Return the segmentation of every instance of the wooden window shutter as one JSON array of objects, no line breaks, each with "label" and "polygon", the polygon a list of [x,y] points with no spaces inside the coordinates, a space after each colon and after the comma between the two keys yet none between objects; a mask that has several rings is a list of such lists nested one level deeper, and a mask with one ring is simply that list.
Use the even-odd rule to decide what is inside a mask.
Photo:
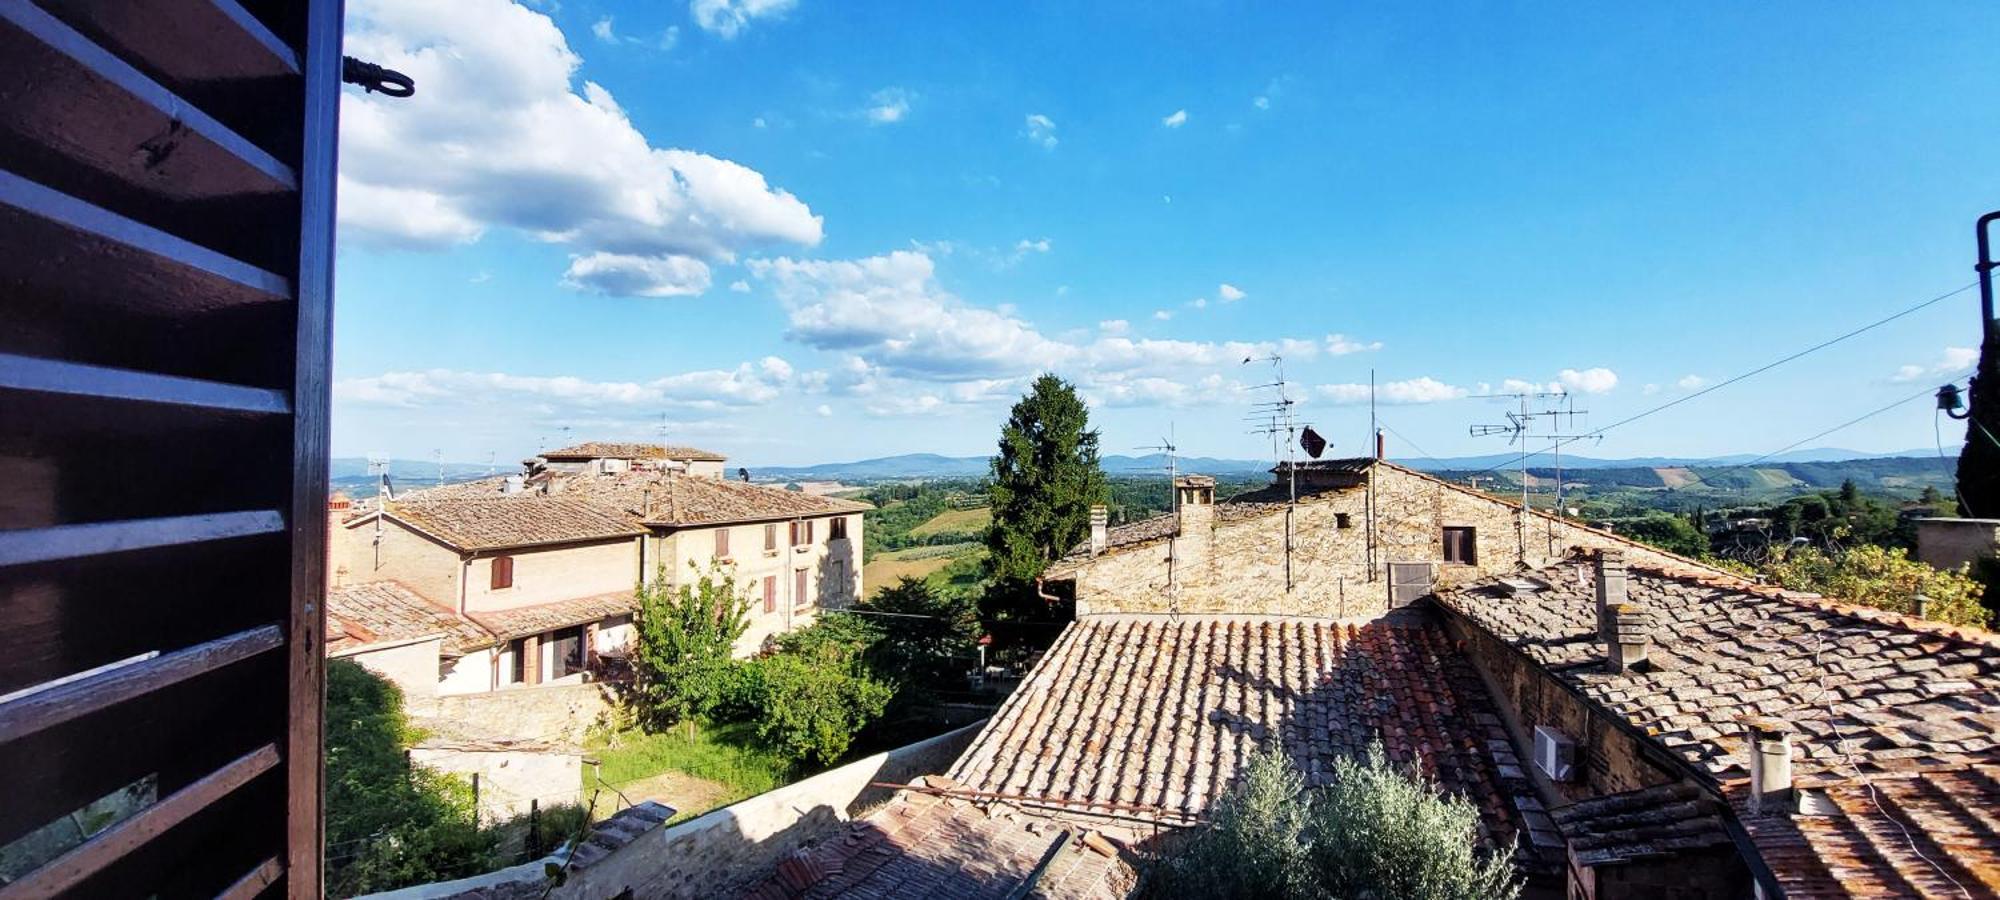
[{"label": "wooden window shutter", "polygon": [[776,576],[765,576],[763,580],[764,613],[775,613],[778,605],[778,581]]},{"label": "wooden window shutter", "polygon": [[714,545],[714,555],[718,558],[726,558],[730,556],[730,528],[722,527],[715,530]]},{"label": "wooden window shutter", "polygon": [[777,537],[777,528],[776,524],[766,524],[764,527],[764,549],[767,551],[774,551],[778,548]]},{"label": "wooden window shutter", "polygon": [[805,536],[804,544],[811,544],[814,540],[815,524],[815,520],[807,520],[804,522]]},{"label": "wooden window shutter", "polygon": [[514,582],[514,558],[510,556],[497,556],[491,559],[490,568],[490,590],[497,590],[512,588]]},{"label": "wooden window shutter", "polygon": [[342,61],[340,3],[320,0],[158,0],[140,3],[0,2],[0,365],[0,471],[8,474],[0,528],[0,847],[108,797],[123,798],[118,818],[91,837],[58,844],[0,892],[11,896],[321,896],[321,727],[335,150]]},{"label": "wooden window shutter", "polygon": [[791,546],[797,546],[801,544],[801,523],[795,520],[789,523],[789,538]]},{"label": "wooden window shutter", "polygon": [[794,596],[793,601],[795,606],[809,606],[810,600],[808,593],[808,573],[806,569],[796,569],[795,573]]}]

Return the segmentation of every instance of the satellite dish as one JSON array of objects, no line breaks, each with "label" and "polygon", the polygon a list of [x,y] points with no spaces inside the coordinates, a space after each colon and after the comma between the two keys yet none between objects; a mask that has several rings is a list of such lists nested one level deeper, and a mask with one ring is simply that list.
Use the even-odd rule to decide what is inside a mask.
[{"label": "satellite dish", "polygon": [[740,480],[746,483],[750,481],[750,474],[747,469],[740,466],[737,473]]},{"label": "satellite dish", "polygon": [[1299,439],[1301,447],[1314,459],[1318,459],[1327,447],[1327,441],[1308,425],[1303,430]]}]

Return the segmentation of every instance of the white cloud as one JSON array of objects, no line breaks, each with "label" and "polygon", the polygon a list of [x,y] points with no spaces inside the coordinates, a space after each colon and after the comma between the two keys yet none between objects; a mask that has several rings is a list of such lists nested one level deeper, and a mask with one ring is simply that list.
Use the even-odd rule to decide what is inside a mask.
[{"label": "white cloud", "polygon": [[608,43],[616,43],[618,39],[614,32],[612,16],[605,16],[593,24],[591,28],[593,34],[601,41]]},{"label": "white cloud", "polygon": [[690,11],[697,25],[703,29],[727,39],[734,39],[756,19],[780,17],[796,6],[796,0],[690,0]]},{"label": "white cloud", "polygon": [[1055,134],[1056,124],[1047,116],[1039,113],[1026,115],[1024,137],[1046,150],[1052,150],[1059,144]]},{"label": "white cloud", "polygon": [[1590,394],[1604,394],[1615,388],[1618,382],[1618,376],[1610,369],[1599,367],[1584,370],[1564,369],[1559,372],[1557,380],[1564,391]]},{"label": "white cloud", "polygon": [[1268,110],[1270,107],[1270,97],[1260,95],[1254,98],[1252,102],[1254,107],[1259,110]]},{"label": "white cloud", "polygon": [[1383,345],[1382,341],[1359,341],[1351,339],[1343,334],[1336,333],[1327,336],[1324,341],[1324,348],[1329,355],[1340,356],[1363,352],[1370,352],[1382,349]]},{"label": "white cloud", "polygon": [[905,89],[892,87],[877,91],[871,96],[868,107],[865,111],[866,120],[874,124],[890,124],[902,121],[909,112],[914,95]]},{"label": "white cloud", "polygon": [[1156,310],[1153,314],[1153,319],[1160,321],[1165,321],[1170,320],[1173,316],[1173,311],[1162,309]]},{"label": "white cloud", "polygon": [[587,255],[574,257],[563,278],[564,286],[614,296],[664,297],[701,295],[709,288],[711,275],[709,267],[699,259],[677,255],[647,257],[598,252]]},{"label": "white cloud", "polygon": [[389,372],[378,375],[336,381],[332,390],[337,401],[363,406],[411,408],[488,408],[512,413],[557,411],[586,413],[619,412],[656,416],[662,408],[691,412],[721,412],[730,409],[767,404],[777,399],[791,379],[793,369],[781,359],[768,357],[756,364],[745,363],[734,369],[693,371],[640,382],[594,381],[571,376],[527,376],[493,372],[484,373],[441,369]]},{"label": "white cloud", "polygon": [[766,129],[769,127],[766,118],[759,116],[752,119],[752,126],[757,129]]},{"label": "white cloud", "polygon": [[1106,335],[1122,335],[1129,332],[1130,324],[1127,320],[1121,319],[1099,321],[1098,329]]},{"label": "white cloud", "polygon": [[1247,295],[1244,291],[1228,283],[1221,283],[1217,290],[1217,294],[1224,303],[1232,303],[1244,299]]},{"label": "white cloud", "polygon": [[1698,375],[1690,374],[1676,380],[1676,386],[1683,391],[1691,391],[1699,389],[1705,386],[1709,383],[1707,379]]},{"label": "white cloud", "polygon": [[1661,389],[1657,383],[1646,383],[1642,389],[1642,394],[1650,396],[1658,394]]},{"label": "white cloud", "polygon": [[356,0],[348,5],[347,51],[411,75],[424,88],[411,98],[393,101],[351,90],[342,96],[340,216],[344,238],[405,248],[436,248],[475,241],[492,228],[512,228],[535,240],[569,245],[585,257],[600,253],[647,258],[682,256],[714,262],[774,242],[814,246],[822,237],[822,222],[803,202],[745,166],[694,151],[653,147],[601,84],[573,81],[581,62],[549,17],[505,0],[463,0],[430,4]]},{"label": "white cloud", "polygon": [[1181,109],[1162,118],[1160,123],[1168,128],[1178,128],[1185,124],[1188,118],[1187,110]]},{"label": "white cloud", "polygon": [[1015,247],[1015,253],[1024,255],[1028,253],[1046,253],[1050,251],[1052,246],[1050,239],[1045,237],[1038,240],[1030,240],[1024,239],[1018,242]]},{"label": "white cloud", "polygon": [[[1467,389],[1442,382],[1428,376],[1382,383],[1375,386],[1376,402],[1395,406],[1432,403],[1461,399],[1471,394]],[[1317,395],[1336,405],[1361,405],[1369,402],[1370,386],[1364,383],[1323,384],[1314,389]]]},{"label": "white cloud", "polygon": [[473,284],[482,284],[491,281],[492,275],[490,271],[482,270],[469,279],[469,282]]},{"label": "white cloud", "polygon": [[1208,300],[1204,297],[1198,297],[1189,301],[1186,305],[1196,309],[1205,309],[1208,304]]},{"label": "white cloud", "polygon": [[815,409],[815,413],[821,417],[830,417],[834,414],[832,408],[826,404],[820,404]]},{"label": "white cloud", "polygon": [[738,279],[730,283],[728,288],[731,292],[738,293],[747,293],[752,289],[746,280]]},{"label": "white cloud", "polygon": [[1901,366],[1889,380],[1897,382],[1908,382],[1927,377],[1947,377],[1954,376],[1977,365],[1979,352],[1976,348],[1964,347],[1945,347],[1935,362],[1928,366],[1909,364]]},{"label": "white cloud", "polygon": [[662,34],[657,47],[662,51],[671,51],[677,46],[680,34],[679,26],[669,26]]}]

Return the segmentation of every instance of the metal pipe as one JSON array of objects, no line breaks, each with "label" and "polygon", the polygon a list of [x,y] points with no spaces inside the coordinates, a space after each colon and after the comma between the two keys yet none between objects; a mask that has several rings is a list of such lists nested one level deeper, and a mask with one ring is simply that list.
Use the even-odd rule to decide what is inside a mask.
[{"label": "metal pipe", "polygon": [[1991,255],[1991,246],[1989,238],[1990,224],[2000,219],[2000,211],[1994,211],[1979,217],[1976,226],[1978,261],[1976,267],[1980,285],[1982,309],[1982,336],[1992,331],[1995,316],[1992,271],[1997,266]]}]

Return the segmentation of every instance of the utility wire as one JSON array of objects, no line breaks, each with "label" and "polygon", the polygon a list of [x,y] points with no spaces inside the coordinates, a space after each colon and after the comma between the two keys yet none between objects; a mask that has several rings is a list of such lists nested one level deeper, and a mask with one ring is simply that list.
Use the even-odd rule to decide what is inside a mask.
[{"label": "utility wire", "polygon": [[[1885,317],[1748,371],[1572,438],[1558,440],[1547,450],[1537,451],[1529,456],[1540,456],[1568,443],[1598,437],[1611,430],[1640,420],[1742,381],[1900,319],[1976,287],[1979,282],[1973,281],[1947,292],[1936,295]],[[1517,464],[1517,460],[1510,460],[1471,474],[1483,474]]]}]

